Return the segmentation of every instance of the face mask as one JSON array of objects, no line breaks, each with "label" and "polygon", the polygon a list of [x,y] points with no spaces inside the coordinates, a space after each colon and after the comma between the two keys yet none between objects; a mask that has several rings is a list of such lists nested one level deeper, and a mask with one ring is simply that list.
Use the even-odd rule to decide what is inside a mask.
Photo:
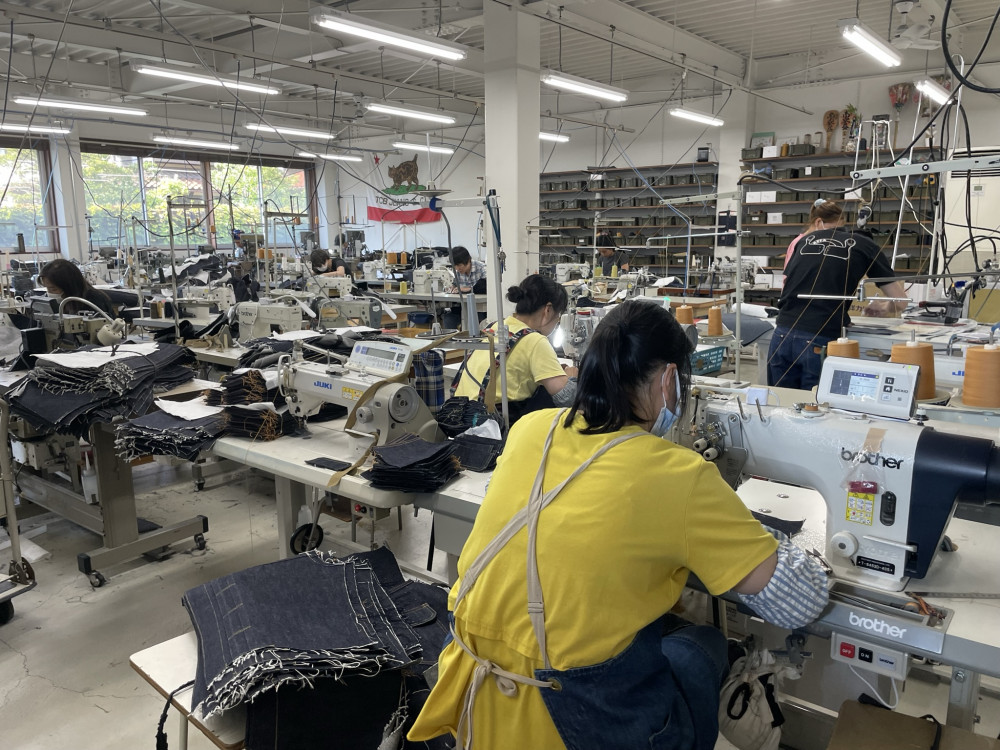
[{"label": "face mask", "polygon": [[[679,374],[675,374],[676,399],[675,410],[671,411],[667,406],[666,400],[664,396],[664,404],[650,431],[654,435],[662,438],[669,430],[674,423],[681,415],[681,391],[679,379]],[[666,372],[666,370],[661,378],[661,391]]]}]

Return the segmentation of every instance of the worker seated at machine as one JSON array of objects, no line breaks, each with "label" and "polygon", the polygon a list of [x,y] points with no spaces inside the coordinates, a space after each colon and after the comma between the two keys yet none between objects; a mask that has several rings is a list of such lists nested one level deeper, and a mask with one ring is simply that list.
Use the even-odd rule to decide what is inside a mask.
[{"label": "worker seated at machine", "polygon": [[[485,294],[487,290],[487,271],[486,266],[482,261],[472,258],[468,250],[461,246],[455,246],[451,252],[451,258],[454,271],[454,284],[450,291],[454,293],[460,293]],[[462,325],[462,309],[460,305],[456,305],[447,309],[443,316],[443,324],[446,329],[460,329]],[[486,313],[477,313],[480,321],[485,319]]]},{"label": "worker seated at machine", "polygon": [[[504,324],[508,330],[506,366],[506,391],[509,404],[511,425],[524,414],[538,409],[570,404],[576,391],[576,367],[563,368],[558,361],[554,350],[547,338],[556,328],[569,303],[566,289],[550,279],[534,274],[508,289],[507,299],[516,305],[514,314],[505,319]],[[475,351],[465,364],[455,394],[473,399],[485,397],[489,383],[489,351]]]},{"label": "worker seated at machine", "polygon": [[349,277],[352,275],[349,264],[341,257],[333,256],[325,250],[316,249],[312,251],[310,255],[310,262],[313,273],[317,275]]},{"label": "worker seated at machine", "polygon": [[89,306],[76,300],[85,300],[105,314],[113,317],[115,313],[112,303],[107,294],[94,288],[85,278],[78,266],[65,259],[58,259],[45,264],[39,274],[38,281],[54,299],[77,298],[68,301],[65,306],[65,311],[74,315],[87,309]]}]

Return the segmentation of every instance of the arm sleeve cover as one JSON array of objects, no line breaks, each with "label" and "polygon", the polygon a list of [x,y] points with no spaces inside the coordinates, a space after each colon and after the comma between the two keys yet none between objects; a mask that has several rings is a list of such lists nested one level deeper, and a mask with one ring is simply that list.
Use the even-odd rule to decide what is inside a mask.
[{"label": "arm sleeve cover", "polygon": [[577,380],[575,377],[570,377],[567,383],[562,389],[552,396],[553,401],[556,407],[570,406],[573,402],[576,394]]},{"label": "arm sleeve cover", "polygon": [[749,595],[738,594],[739,599],[767,621],[780,627],[791,629],[802,627],[812,622],[822,613],[828,602],[828,579],[819,562],[791,543],[787,535],[770,530],[779,540],[777,568],[767,586],[757,594]]}]

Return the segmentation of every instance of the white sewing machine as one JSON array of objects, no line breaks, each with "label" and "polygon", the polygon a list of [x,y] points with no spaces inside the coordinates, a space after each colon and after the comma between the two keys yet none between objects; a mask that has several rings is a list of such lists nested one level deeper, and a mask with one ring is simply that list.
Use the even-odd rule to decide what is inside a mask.
[{"label": "white sewing machine", "polygon": [[279,389],[286,399],[291,413],[302,420],[315,413],[326,403],[340,404],[355,413],[354,430],[378,435],[378,444],[384,444],[404,434],[415,434],[428,441],[440,441],[443,437],[436,421],[413,387],[405,383],[386,381],[409,373],[412,360],[412,350],[404,344],[376,341],[356,342],[347,363],[293,362],[290,357],[282,359],[279,369]]},{"label": "white sewing machine", "polygon": [[305,327],[303,314],[315,315],[294,298],[284,298],[267,303],[263,302],[241,302],[236,309],[239,328],[239,341],[243,342],[269,336],[273,331],[286,332],[300,330]]},{"label": "white sewing machine", "polygon": [[831,408],[808,404],[793,408],[746,404],[731,396],[699,398],[691,432],[680,439],[717,464],[724,478],[735,487],[744,476],[755,475],[819,491],[826,504],[826,557],[837,577],[876,589],[902,591],[910,577],[925,577],[958,502],[974,505],[1000,503],[1000,452],[992,440],[942,432],[908,419],[912,415],[917,370],[916,366],[829,357],[826,361],[816,399]]},{"label": "white sewing machine", "polygon": [[384,261],[366,261],[361,264],[363,279],[369,281],[374,281],[380,278],[379,273],[384,273],[385,265]]},{"label": "white sewing machine", "polygon": [[420,294],[449,292],[456,282],[451,271],[443,268],[431,269],[418,268],[413,271],[413,291]]},{"label": "white sewing machine", "polygon": [[591,269],[589,265],[585,263],[558,263],[555,268],[555,279],[557,283],[564,283],[581,279],[588,279],[592,274]]},{"label": "white sewing machine", "polygon": [[382,321],[383,307],[380,301],[370,297],[358,297],[350,300],[336,297],[329,299],[320,299],[318,310],[318,328],[338,328],[357,325],[367,326],[373,328],[382,328]]},{"label": "white sewing machine", "polygon": [[237,304],[233,287],[226,285],[212,287],[198,287],[190,286],[184,289],[177,302],[181,310],[188,314],[181,317],[189,318],[196,324],[207,324],[221,312],[225,312]]},{"label": "white sewing machine", "polygon": [[345,297],[351,294],[353,286],[353,279],[350,277],[327,276],[320,275],[311,277],[307,280],[307,289],[313,292],[318,291],[320,295],[332,297]]}]

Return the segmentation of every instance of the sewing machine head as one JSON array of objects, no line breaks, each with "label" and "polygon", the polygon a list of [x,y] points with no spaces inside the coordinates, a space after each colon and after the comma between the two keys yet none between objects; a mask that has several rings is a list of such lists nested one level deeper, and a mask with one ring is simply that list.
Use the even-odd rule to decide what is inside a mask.
[{"label": "sewing machine head", "polygon": [[236,307],[239,327],[239,341],[243,342],[268,336],[274,331],[284,332],[303,329],[304,308],[296,299],[287,298],[268,303],[262,302],[243,302]]},{"label": "sewing machine head", "polygon": [[318,327],[323,328],[337,328],[358,325],[367,326],[373,328],[382,328],[382,321],[383,307],[380,301],[370,297],[361,297],[351,300],[336,298],[318,300]]},{"label": "sewing machine head", "polygon": [[455,280],[451,271],[445,268],[436,268],[430,269],[418,268],[413,271],[413,290],[418,293],[424,294],[448,292],[454,286]]},{"label": "sewing machine head", "polygon": [[589,278],[592,274],[589,264],[583,263],[558,263],[555,268],[555,279],[557,283],[564,283],[576,280]]},{"label": "sewing machine head", "polygon": [[730,393],[713,397],[707,388],[699,391],[690,431],[679,439],[715,462],[726,480],[735,488],[745,476],[756,476],[817,490],[826,502],[826,557],[838,577],[879,589],[902,590],[910,577],[921,578],[927,574],[958,502],[973,504],[1000,503],[1000,452],[991,440],[939,431],[908,419],[912,412],[914,375],[906,365],[827,358],[817,399],[825,405],[809,404],[793,408],[746,404]]},{"label": "sewing machine head", "polygon": [[309,278],[307,282],[307,288],[314,291],[318,290],[321,295],[332,297],[346,297],[351,295],[353,287],[353,280],[351,277],[325,276],[320,275]]},{"label": "sewing machine head", "polygon": [[360,341],[355,344],[347,363],[318,363],[302,361],[283,360],[279,369],[279,387],[292,414],[303,420],[317,412],[326,402],[345,406],[354,418],[353,430],[378,435],[378,444],[384,444],[403,434],[416,434],[425,440],[436,441],[442,437],[436,421],[413,387],[403,382],[389,382],[406,377],[412,363],[412,351],[408,345],[377,341]]}]

